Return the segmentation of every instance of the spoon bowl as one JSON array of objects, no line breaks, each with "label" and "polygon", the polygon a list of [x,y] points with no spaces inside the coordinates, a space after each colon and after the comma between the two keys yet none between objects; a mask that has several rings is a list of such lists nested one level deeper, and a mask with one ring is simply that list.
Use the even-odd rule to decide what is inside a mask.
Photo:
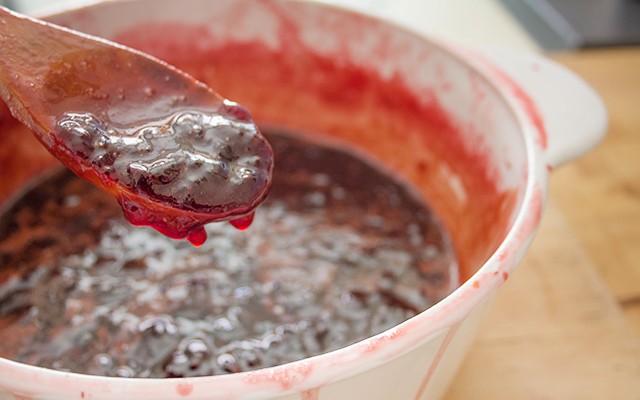
[{"label": "spoon bowl", "polygon": [[202,225],[213,221],[232,220],[237,227],[248,227],[253,210],[265,197],[269,189],[273,162],[271,148],[254,124],[248,111],[241,106],[224,98],[189,75],[153,57],[115,43],[23,16],[0,7],[0,44],[3,54],[0,60],[0,95],[16,118],[29,127],[50,152],[77,174],[112,194],[120,203],[128,220],[137,225],[148,225],[173,238],[186,238],[198,246],[207,238]]}]

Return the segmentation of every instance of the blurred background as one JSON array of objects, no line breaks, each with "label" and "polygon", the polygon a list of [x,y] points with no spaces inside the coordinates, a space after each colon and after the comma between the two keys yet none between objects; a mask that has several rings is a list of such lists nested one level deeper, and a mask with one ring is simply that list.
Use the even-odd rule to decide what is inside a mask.
[{"label": "blurred background", "polygon": [[[640,1],[636,0],[341,0],[326,0],[332,2],[366,10],[393,18],[421,31],[432,33],[443,33],[452,38],[463,42],[501,44],[529,48],[539,47],[546,50],[566,50],[597,47],[640,44]],[[5,5],[18,11],[32,13],[67,4],[78,4],[79,0],[4,0]]]}]

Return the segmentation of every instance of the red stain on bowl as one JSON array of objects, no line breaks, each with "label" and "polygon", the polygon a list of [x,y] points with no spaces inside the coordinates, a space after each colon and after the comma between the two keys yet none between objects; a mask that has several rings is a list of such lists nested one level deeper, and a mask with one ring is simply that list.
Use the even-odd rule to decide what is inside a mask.
[{"label": "red stain on bowl", "polygon": [[247,372],[244,379],[246,383],[258,386],[263,383],[276,383],[282,390],[289,390],[295,385],[305,380],[313,371],[312,365],[308,362],[295,362],[297,363],[288,364],[272,368]]},{"label": "red stain on bowl", "polygon": [[[537,131],[537,141],[542,149],[548,148],[548,136],[542,114],[539,110],[535,102],[523,88],[507,73],[502,69],[497,66],[489,59],[481,53],[463,48],[458,48],[460,54],[480,62],[486,67],[491,74],[503,87],[507,89],[510,93],[520,104],[532,124]],[[540,70],[540,64],[533,62],[530,66],[532,71],[537,72]]]},{"label": "red stain on bowl", "polygon": [[301,400],[318,400],[319,398],[319,388],[315,388],[313,389],[307,390],[301,393]]},{"label": "red stain on bowl", "polygon": [[540,112],[535,102],[523,88],[508,74],[499,68],[489,64],[494,75],[504,86],[508,88],[514,98],[518,101],[528,117],[530,121],[537,131],[537,141],[542,149],[546,149],[548,146],[548,137],[544,121]]},{"label": "red stain on bowl", "polygon": [[544,191],[538,182],[532,189],[531,196],[529,203],[525,204],[526,212],[525,218],[518,232],[518,236],[520,240],[525,240],[530,237],[532,233],[536,230],[540,223],[544,204]]},{"label": "red stain on bowl", "polygon": [[187,396],[191,394],[193,390],[193,384],[186,382],[180,382],[176,384],[176,390],[179,395],[183,396]]},{"label": "red stain on bowl", "polygon": [[436,370],[443,358],[447,350],[455,336],[460,326],[460,323],[456,323],[449,331],[446,335],[442,343],[438,349],[434,358],[428,370],[421,383],[415,396],[415,400],[421,399],[429,384]]},{"label": "red stain on bowl", "polygon": [[366,353],[374,352],[386,344],[399,338],[406,334],[407,327],[397,327],[389,331],[382,335],[378,335],[370,338],[365,341],[361,342],[360,347],[363,352]]}]

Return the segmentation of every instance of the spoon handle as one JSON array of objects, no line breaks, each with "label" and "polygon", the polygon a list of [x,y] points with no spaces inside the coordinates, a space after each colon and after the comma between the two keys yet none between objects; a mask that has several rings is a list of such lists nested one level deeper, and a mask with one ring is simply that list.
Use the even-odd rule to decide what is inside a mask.
[{"label": "spoon handle", "polygon": [[160,117],[159,113],[164,112],[170,104],[180,98],[182,107],[189,107],[195,104],[210,110],[217,110],[222,104],[223,98],[190,76],[153,57],[117,44],[18,14],[0,6],[0,95],[17,119],[31,128],[45,145],[51,146],[50,134],[57,120],[66,112],[75,111],[89,113],[123,127]]},{"label": "spoon handle", "polygon": [[51,40],[50,29],[38,29],[41,23],[10,11],[4,7],[0,7],[0,95],[15,117],[33,130],[41,140],[46,137],[41,136],[46,129],[35,117],[32,111],[32,107],[28,107],[29,99],[37,96],[41,89],[45,66],[38,62],[48,52],[54,52],[65,49],[62,41]]}]

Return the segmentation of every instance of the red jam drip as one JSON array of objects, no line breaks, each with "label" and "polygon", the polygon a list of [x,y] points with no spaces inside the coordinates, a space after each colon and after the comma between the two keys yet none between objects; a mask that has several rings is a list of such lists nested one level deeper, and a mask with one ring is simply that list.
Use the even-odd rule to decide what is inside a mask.
[{"label": "red jam drip", "polygon": [[191,232],[187,238],[187,240],[193,244],[194,246],[199,247],[203,244],[204,244],[207,238],[207,234],[204,228],[205,227],[200,227],[200,229],[194,230]]},{"label": "red jam drip", "polygon": [[123,128],[106,123],[90,113],[67,113],[57,122],[55,135],[59,147],[88,167],[89,171],[96,174],[104,187],[116,196],[128,221],[135,225],[149,226],[172,238],[179,239],[185,238],[197,246],[207,240],[203,225],[211,221],[230,220],[239,229],[246,229],[251,223],[251,217],[233,218],[251,212],[264,198],[270,186],[273,159],[271,147],[258,130],[245,108],[225,100],[217,111],[205,112],[190,109],[177,111],[161,120],[148,122],[133,128]]},{"label": "red jam drip", "polygon": [[245,230],[249,228],[252,223],[253,222],[255,213],[251,213],[247,215],[233,220],[228,221],[230,222],[232,226],[239,230]]}]

